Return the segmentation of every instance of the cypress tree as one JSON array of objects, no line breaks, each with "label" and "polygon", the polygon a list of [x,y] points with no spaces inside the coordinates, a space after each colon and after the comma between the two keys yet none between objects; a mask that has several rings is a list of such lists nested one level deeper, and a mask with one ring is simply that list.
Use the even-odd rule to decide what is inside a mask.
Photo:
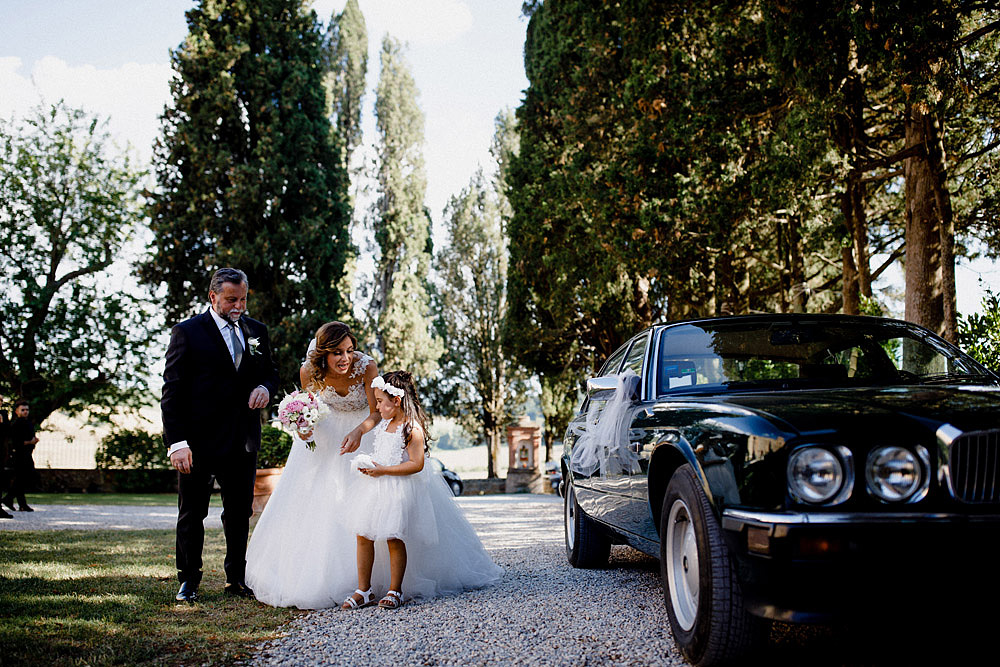
[{"label": "cypress tree", "polygon": [[429,216],[424,206],[426,179],[422,150],[424,141],[424,116],[417,104],[417,88],[403,56],[399,42],[387,35],[382,43],[380,80],[377,87],[375,108],[379,138],[378,200],[376,206],[375,237],[380,253],[376,265],[376,281],[372,309],[377,325],[378,347],[383,357],[382,366],[388,369],[406,369],[425,378],[435,371],[443,346],[432,332],[428,278],[432,248]]},{"label": "cypress tree", "polygon": [[332,133],[324,96],[322,32],[315,14],[300,0],[204,0],[187,14],[188,36],[171,57],[177,76],[171,83],[173,102],[162,115],[163,135],[154,148],[158,188],[150,197],[149,212],[153,237],[152,254],[143,271],[146,282],[166,285],[165,309],[168,319],[178,320],[204,307],[208,275],[221,266],[235,266],[247,272],[250,284],[250,314],[268,323],[281,378],[292,383],[309,338],[322,322],[344,316],[347,299],[336,289],[349,253],[347,180],[336,135]]},{"label": "cypress tree", "polygon": [[344,166],[350,171],[352,154],[362,141],[361,108],[367,72],[368,46],[366,23],[356,0],[348,0],[343,12],[334,16],[331,21],[329,44],[329,69],[326,79],[331,121],[334,133],[341,139]]}]

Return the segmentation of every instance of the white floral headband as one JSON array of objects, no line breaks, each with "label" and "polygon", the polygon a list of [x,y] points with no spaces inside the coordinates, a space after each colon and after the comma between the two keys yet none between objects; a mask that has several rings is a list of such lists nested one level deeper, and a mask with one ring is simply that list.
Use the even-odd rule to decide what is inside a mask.
[{"label": "white floral headband", "polygon": [[402,388],[396,387],[385,382],[382,376],[376,376],[371,383],[371,388],[380,390],[392,396],[399,397],[403,397],[406,391]]}]

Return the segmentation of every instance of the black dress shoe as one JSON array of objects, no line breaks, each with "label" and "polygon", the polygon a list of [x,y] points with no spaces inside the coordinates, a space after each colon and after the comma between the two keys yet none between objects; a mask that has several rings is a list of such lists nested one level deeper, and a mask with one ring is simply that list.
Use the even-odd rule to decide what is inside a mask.
[{"label": "black dress shoe", "polygon": [[5,499],[6,500],[2,500],[2,505],[5,506],[12,511],[16,511],[12,501],[9,501]]},{"label": "black dress shoe", "polygon": [[251,598],[251,599],[255,597],[254,593],[244,582],[238,582],[236,583],[227,583],[224,588],[224,593],[227,595],[236,597]]},{"label": "black dress shoe", "polygon": [[11,514],[1,509],[0,510],[0,519],[11,519],[15,517]]},{"label": "black dress shoe", "polygon": [[19,511],[26,512],[32,512],[35,510],[26,504],[24,505],[19,506]]},{"label": "black dress shoe", "polygon": [[197,586],[188,582],[183,582],[181,585],[179,590],[174,599],[179,602],[183,602],[194,603],[197,599]]}]

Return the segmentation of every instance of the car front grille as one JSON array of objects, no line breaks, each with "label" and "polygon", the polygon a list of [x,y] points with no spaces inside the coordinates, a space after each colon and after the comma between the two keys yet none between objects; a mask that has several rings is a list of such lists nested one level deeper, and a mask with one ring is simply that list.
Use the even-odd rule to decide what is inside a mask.
[{"label": "car front grille", "polygon": [[950,449],[950,479],[953,493],[956,498],[966,503],[1000,503],[1000,431],[980,431],[961,435],[952,442]]}]

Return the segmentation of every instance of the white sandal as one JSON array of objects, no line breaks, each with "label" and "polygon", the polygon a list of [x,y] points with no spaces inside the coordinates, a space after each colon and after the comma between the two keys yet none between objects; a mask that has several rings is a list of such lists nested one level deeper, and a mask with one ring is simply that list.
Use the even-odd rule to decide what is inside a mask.
[{"label": "white sandal", "polygon": [[402,606],[403,602],[401,592],[393,590],[389,590],[385,596],[378,603],[379,608],[394,610]]},{"label": "white sandal", "polygon": [[[367,607],[375,604],[371,588],[366,591],[361,591],[360,589],[356,589],[352,595],[345,599],[341,607],[342,610],[352,610]],[[360,603],[354,598],[354,595],[359,595],[363,599]]]}]

